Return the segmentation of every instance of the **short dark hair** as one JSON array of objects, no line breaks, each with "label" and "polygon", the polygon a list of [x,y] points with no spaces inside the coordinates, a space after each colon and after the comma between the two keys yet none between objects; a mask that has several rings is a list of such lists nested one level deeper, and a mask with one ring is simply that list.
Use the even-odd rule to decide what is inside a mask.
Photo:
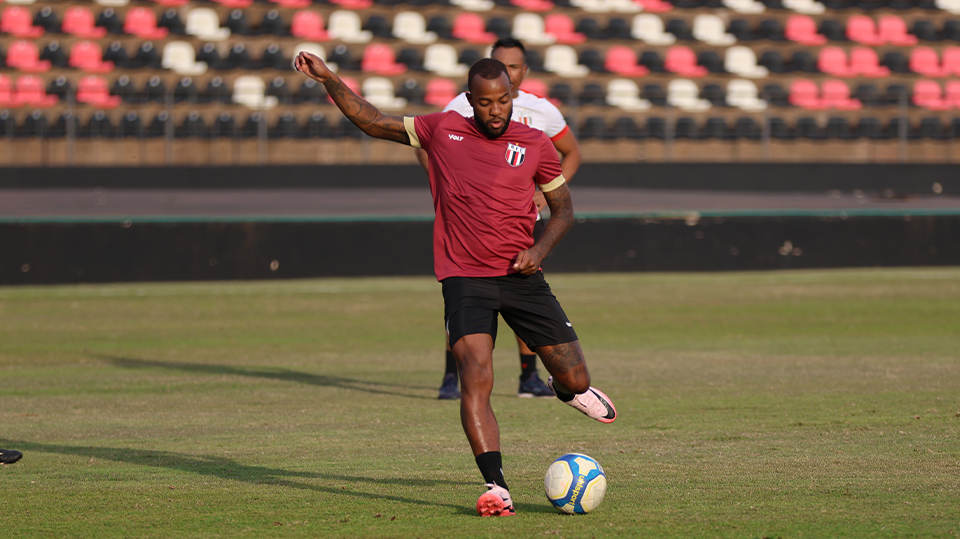
[{"label": "short dark hair", "polygon": [[468,88],[470,87],[473,79],[478,76],[484,79],[493,80],[498,78],[506,74],[509,80],[509,74],[505,65],[498,60],[490,58],[485,58],[479,60],[473,64],[468,73]]},{"label": "short dark hair", "polygon": [[517,39],[510,37],[505,37],[497,40],[492,46],[491,50],[491,54],[499,48],[519,48],[523,53],[525,58],[526,52],[525,47],[521,41]]}]

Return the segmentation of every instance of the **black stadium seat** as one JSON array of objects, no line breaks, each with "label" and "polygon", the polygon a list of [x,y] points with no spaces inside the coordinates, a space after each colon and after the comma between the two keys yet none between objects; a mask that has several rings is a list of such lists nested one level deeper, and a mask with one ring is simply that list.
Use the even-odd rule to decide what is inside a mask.
[{"label": "black stadium seat", "polygon": [[735,19],[730,21],[727,30],[727,32],[736,37],[738,42],[744,42],[756,40],[757,36],[752,27],[750,22],[744,19]]},{"label": "black stadium seat", "polygon": [[610,18],[605,32],[608,39],[614,39],[633,40],[630,24],[627,20],[618,17]]},{"label": "black stadium seat", "polygon": [[615,119],[609,130],[609,138],[618,139],[639,140],[645,138],[645,134],[640,126],[636,122],[632,116],[620,116]]},{"label": "black stadium seat", "polygon": [[914,22],[911,32],[920,40],[928,42],[936,42],[942,39],[934,23],[928,20],[918,20]]},{"label": "black stadium seat", "polygon": [[578,21],[575,27],[575,31],[583,34],[591,41],[596,40],[607,39],[607,35],[595,19],[588,17],[584,17]]}]

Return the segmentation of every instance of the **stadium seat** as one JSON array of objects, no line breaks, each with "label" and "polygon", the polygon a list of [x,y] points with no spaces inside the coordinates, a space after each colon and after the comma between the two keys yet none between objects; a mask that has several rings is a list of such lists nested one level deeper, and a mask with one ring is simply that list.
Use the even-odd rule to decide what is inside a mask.
[{"label": "stadium seat", "polygon": [[535,46],[552,44],[556,42],[556,37],[545,32],[545,24],[543,19],[538,15],[534,13],[519,13],[513,18],[512,32],[512,36],[522,41],[526,44]]},{"label": "stadium seat", "polygon": [[123,25],[123,21],[119,16],[115,9],[111,7],[108,7],[104,9],[97,15],[96,26],[106,28],[109,34],[121,35],[124,34]]},{"label": "stadium seat", "polygon": [[608,0],[569,0],[569,5],[587,13],[608,13],[612,11],[612,7]]},{"label": "stadium seat", "polygon": [[113,62],[116,68],[128,68],[130,63],[128,52],[120,41],[113,41],[104,51],[103,56],[103,60]]},{"label": "stadium seat", "polygon": [[711,73],[719,73],[721,74],[728,73],[724,66],[724,60],[720,58],[719,54],[712,50],[706,50],[698,53],[697,63],[707,69]]},{"label": "stadium seat", "polygon": [[292,58],[286,55],[277,43],[270,43],[266,48],[261,56],[260,61],[261,68],[266,69],[274,69],[284,71],[292,70]]},{"label": "stadium seat", "polygon": [[693,35],[692,30],[684,19],[672,19],[666,22],[665,29],[666,32],[675,36],[677,40],[692,41],[696,39]]},{"label": "stadium seat", "polygon": [[170,33],[167,29],[157,27],[157,19],[156,15],[152,10],[142,7],[134,7],[126,12],[125,16],[123,29],[124,33],[137,36],[142,39],[152,40],[165,38]]},{"label": "stadium seat", "polygon": [[185,25],[187,34],[206,41],[223,41],[229,38],[231,34],[230,28],[221,27],[219,17],[213,9],[209,8],[195,8],[188,12]]},{"label": "stadium seat", "polygon": [[863,47],[855,47],[851,50],[850,57],[850,70],[857,75],[874,78],[886,77],[890,75],[890,70],[880,65],[877,54],[873,48]]},{"label": "stadium seat", "polygon": [[621,116],[614,119],[613,125],[609,129],[609,138],[616,139],[641,140],[646,138],[646,133],[637,123],[635,119],[631,116]]},{"label": "stadium seat", "polygon": [[739,13],[750,14],[757,14],[762,13],[766,10],[766,6],[761,2],[757,0],[723,0],[723,5],[732,10]]},{"label": "stadium seat", "polygon": [[181,75],[186,75],[195,76],[205,73],[208,67],[206,63],[196,61],[196,54],[193,47],[190,43],[183,41],[170,41],[164,45],[161,63],[162,67],[173,71]]},{"label": "stadium seat", "polygon": [[666,52],[664,63],[664,67],[667,71],[688,77],[701,77],[707,75],[708,71],[705,67],[698,65],[696,55],[693,50],[688,47],[678,45],[669,48]]},{"label": "stadium seat", "polygon": [[[286,9],[303,9],[311,6],[313,0],[269,0],[269,2],[274,3]],[[367,3],[363,2],[364,7],[360,7],[359,9],[365,9],[371,6],[372,2]]]},{"label": "stadium seat", "polygon": [[233,101],[237,103],[253,109],[271,109],[276,107],[278,103],[278,99],[273,96],[265,96],[266,85],[260,76],[252,75],[245,75],[237,78],[234,82]]},{"label": "stadium seat", "polygon": [[757,59],[753,50],[744,46],[735,46],[727,49],[724,64],[725,71],[747,78],[766,78],[769,74],[768,69],[757,64]]},{"label": "stadium seat", "polygon": [[729,105],[745,111],[762,111],[767,109],[767,102],[759,98],[757,86],[751,81],[742,79],[733,79],[728,84],[726,90],[726,101]]},{"label": "stadium seat", "polygon": [[68,54],[62,49],[58,40],[51,40],[40,53],[39,57],[41,61],[49,61],[54,68],[66,68],[70,67]]},{"label": "stadium seat", "polygon": [[852,140],[858,138],[859,134],[858,130],[851,128],[846,118],[842,117],[829,117],[824,130],[824,138],[838,140]]},{"label": "stadium seat", "polygon": [[640,4],[645,12],[652,13],[665,13],[671,11],[674,6],[665,0],[634,0]]},{"label": "stadium seat", "polygon": [[696,16],[693,21],[692,34],[695,39],[713,46],[726,46],[733,45],[737,40],[735,36],[726,32],[725,26],[723,22],[718,16],[711,14],[702,14]]},{"label": "stadium seat", "polygon": [[782,0],[782,5],[787,9],[800,13],[808,15],[818,15],[824,13],[825,9],[826,9],[824,5],[814,0]]},{"label": "stadium seat", "polygon": [[937,42],[942,40],[940,33],[937,29],[932,21],[926,20],[918,20],[914,22],[911,33],[921,41],[933,42]]},{"label": "stadium seat", "polygon": [[818,124],[815,118],[807,117],[802,117],[797,119],[795,126],[795,130],[798,137],[813,140],[826,140],[826,135],[825,130]]},{"label": "stadium seat", "polygon": [[546,98],[549,91],[548,85],[543,81],[544,80],[526,77],[520,85],[520,89],[528,93],[530,93],[539,97]]},{"label": "stadium seat", "polygon": [[607,71],[626,77],[636,78],[645,76],[649,73],[649,69],[644,66],[638,64],[638,58],[635,51],[629,47],[622,45],[613,45],[607,51],[606,58],[604,64]]},{"label": "stadium seat", "polygon": [[856,90],[851,95],[862,102],[865,107],[872,107],[881,106],[883,103],[876,86],[872,84],[862,84],[857,86]]},{"label": "stadium seat", "polygon": [[230,49],[226,57],[221,63],[221,69],[231,70],[233,69],[252,70],[258,67],[253,59],[244,43],[237,41]]},{"label": "stadium seat", "polygon": [[807,79],[796,79],[791,83],[789,99],[790,104],[808,110],[823,110],[827,108],[820,97],[819,89],[814,81]]},{"label": "stadium seat", "polygon": [[391,39],[395,37],[392,32],[391,24],[384,16],[376,15],[370,15],[363,25],[363,29],[370,31],[374,38],[385,39]]},{"label": "stadium seat", "polygon": [[950,75],[950,71],[941,66],[939,57],[934,49],[926,46],[918,46],[911,50],[909,62],[909,68],[912,72],[929,77],[944,77]]},{"label": "stadium seat", "polygon": [[826,37],[829,42],[843,42],[850,41],[848,40],[844,24],[840,21],[835,19],[824,19],[820,21],[818,32]]},{"label": "stadium seat", "polygon": [[872,18],[867,15],[853,15],[847,20],[846,31],[846,35],[849,40],[868,46],[875,46],[883,44],[883,41],[878,33],[876,24]]},{"label": "stadium seat", "polygon": [[377,108],[384,110],[398,110],[407,106],[407,100],[396,96],[394,87],[392,82],[387,78],[373,76],[375,77],[368,77],[363,81],[361,89],[363,97]]},{"label": "stadium seat", "polygon": [[75,5],[69,7],[64,13],[62,28],[62,32],[84,39],[96,39],[104,37],[108,29],[95,26],[95,18],[93,12],[86,6]]},{"label": "stadium seat", "polygon": [[960,109],[960,80],[951,80],[946,83],[944,95],[944,100],[953,108]]},{"label": "stadium seat", "polygon": [[407,100],[408,104],[421,106],[424,105],[425,91],[424,87],[419,84],[417,79],[409,78],[402,83],[396,93],[397,97],[401,97]]},{"label": "stadium seat", "polygon": [[434,78],[427,82],[424,98],[424,103],[437,107],[444,107],[459,94],[456,83],[450,79],[442,78]]},{"label": "stadium seat", "polygon": [[907,58],[897,51],[890,51],[885,54],[881,62],[881,65],[888,68],[892,73],[904,73],[902,74],[910,73],[909,64]]},{"label": "stadium seat", "polygon": [[942,64],[944,70],[955,76],[960,76],[960,47],[954,46],[947,46],[942,51]]},{"label": "stadium seat", "polygon": [[784,32],[786,39],[807,46],[816,46],[826,44],[827,38],[817,32],[816,22],[810,16],[796,14],[788,17]]},{"label": "stadium seat", "polygon": [[776,50],[771,50],[769,51],[765,51],[757,62],[757,64],[766,68],[771,73],[783,74],[791,70],[789,70],[780,52]]},{"label": "stadium seat", "polygon": [[130,0],[93,0],[98,5],[108,7],[123,7],[129,4]]},{"label": "stadium seat", "polygon": [[940,86],[936,81],[923,79],[918,81],[914,85],[912,102],[916,105],[934,111],[940,111],[949,110],[952,106],[951,102],[943,97],[943,91]]},{"label": "stadium seat", "polygon": [[640,97],[640,91],[637,85],[633,80],[618,78],[609,81],[607,87],[605,99],[607,104],[629,112],[636,112],[648,110],[652,104],[648,101]]},{"label": "stadium seat", "polygon": [[362,59],[361,66],[362,71],[385,76],[394,76],[402,74],[407,71],[406,65],[397,63],[395,54],[391,46],[381,43],[371,43],[365,48]]},{"label": "stadium seat", "polygon": [[18,40],[10,43],[7,53],[6,63],[8,67],[29,73],[37,73],[46,72],[50,70],[52,66],[51,62],[47,60],[40,60],[38,46],[34,41]]},{"label": "stadium seat", "polygon": [[605,89],[599,84],[595,83],[587,83],[582,88],[578,97],[578,102],[581,107],[586,106],[592,106],[603,107],[607,106]]},{"label": "stadium seat", "polygon": [[731,140],[734,138],[734,134],[723,117],[712,117],[712,118],[708,118],[700,132],[700,139],[705,140],[713,139],[722,140]]},{"label": "stadium seat", "polygon": [[745,139],[755,141],[761,140],[763,135],[763,131],[759,124],[752,117],[741,117],[736,120],[733,132],[733,137],[736,139]]},{"label": "stadium seat", "polygon": [[652,50],[646,50],[641,53],[640,60],[640,64],[648,68],[651,72],[660,73],[665,73],[664,62],[663,60],[657,52]]},{"label": "stadium seat", "polygon": [[822,96],[822,104],[828,108],[842,110],[860,110],[863,104],[858,100],[850,97],[850,90],[848,86],[845,82],[834,79],[828,79],[823,81],[821,86]]},{"label": "stadium seat", "polygon": [[307,10],[302,10],[295,13],[292,19],[290,32],[293,36],[312,41],[324,42],[329,41],[330,37],[324,26],[324,20],[322,14],[318,12]]},{"label": "stadium seat", "polygon": [[33,26],[43,28],[46,33],[64,33],[62,30],[62,25],[56,12],[49,6],[43,6],[35,15],[32,22]]},{"label": "stadium seat", "polygon": [[583,140],[600,139],[606,138],[606,134],[607,132],[604,118],[599,116],[590,116],[585,119],[583,123],[579,128],[578,133],[579,138]]},{"label": "stadium seat", "polygon": [[[245,13],[242,9],[232,9],[222,27],[229,30],[234,35],[238,35],[247,36],[256,35],[256,30],[252,28],[250,23]],[[199,31],[204,32],[218,32],[219,21],[206,20],[208,21],[198,21],[204,28]]]},{"label": "stadium seat", "polygon": [[635,40],[631,34],[630,23],[625,19],[618,17],[613,17],[608,20],[607,27],[600,34],[588,39],[618,39],[630,41]]},{"label": "stadium seat", "polygon": [[818,58],[817,67],[821,72],[840,77],[851,77],[857,75],[851,68],[846,53],[842,48],[834,46],[828,46],[821,49]]},{"label": "stadium seat", "polygon": [[371,41],[373,33],[367,30],[362,30],[362,25],[361,20],[358,14],[352,11],[342,10],[333,11],[329,16],[329,20],[328,33],[331,39],[338,40],[348,43],[367,43]]},{"label": "stadium seat", "polygon": [[661,18],[655,15],[645,13],[634,16],[631,28],[631,34],[634,38],[642,41],[650,45],[659,46],[667,46],[676,43],[676,36],[665,32],[664,25]]},{"label": "stadium seat", "polygon": [[454,38],[475,44],[491,44],[497,39],[497,35],[485,30],[486,26],[482,17],[475,13],[466,12],[457,14],[453,21],[451,33]]},{"label": "stadium seat", "polygon": [[435,43],[426,47],[424,54],[424,68],[443,77],[457,77],[465,75],[469,71],[469,67],[458,63],[457,51],[451,45],[442,43]]},{"label": "stadium seat", "polygon": [[107,73],[113,71],[114,67],[114,63],[103,61],[103,52],[100,46],[95,42],[84,40],[74,44],[70,52],[69,61],[70,66],[84,71],[90,73]]},{"label": "stadium seat", "polygon": [[589,68],[578,63],[577,53],[571,46],[555,44],[548,47],[545,52],[544,61],[545,70],[555,73],[560,76],[571,78],[581,78],[586,76],[589,72]]},{"label": "stadium seat", "polygon": [[0,16],[0,33],[6,33],[18,38],[29,39],[35,39],[44,35],[45,29],[39,26],[34,26],[32,15],[29,9],[18,5],[10,5],[5,8]]},{"label": "stadium seat", "polygon": [[509,0],[510,5],[517,7],[527,12],[542,12],[549,11],[555,8],[555,4],[549,0]]},{"label": "stadium seat", "polygon": [[78,103],[88,104],[100,108],[114,108],[120,105],[122,97],[110,94],[107,81],[101,77],[94,75],[86,75],[78,81],[77,93],[76,98]]},{"label": "stadium seat", "polygon": [[936,7],[942,10],[955,15],[960,15],[960,0],[936,0]]},{"label": "stadium seat", "polygon": [[587,66],[590,71],[597,73],[606,73],[605,60],[604,58],[598,50],[591,48],[582,48],[579,55],[578,63],[582,65]]},{"label": "stadium seat", "polygon": [[451,4],[459,7],[467,11],[476,12],[491,11],[496,5],[493,0],[450,0]]},{"label": "stadium seat", "polygon": [[911,46],[917,44],[919,40],[917,36],[908,33],[907,26],[905,22],[900,16],[890,14],[880,16],[878,23],[878,34],[879,38],[882,42],[897,46]]},{"label": "stadium seat", "polygon": [[667,87],[667,103],[672,106],[679,108],[686,111],[697,112],[708,110],[712,107],[709,101],[699,98],[700,92],[696,83],[688,79],[678,79],[670,80]]},{"label": "stadium seat", "polygon": [[736,41],[743,42],[755,41],[758,37],[749,20],[743,19],[735,19],[730,21],[727,28],[727,32],[735,37]]},{"label": "stadium seat", "polygon": [[[329,0],[330,3],[345,9],[354,10],[368,10],[373,4],[373,0]],[[309,5],[306,1],[303,3]]]},{"label": "stadium seat", "polygon": [[177,10],[173,8],[169,8],[163,13],[158,20],[157,25],[161,28],[165,28],[169,31],[169,35],[177,35],[181,36],[186,35],[186,28],[185,24],[181,19]]},{"label": "stadium seat", "polygon": [[777,42],[782,42],[787,40],[784,27],[783,27],[778,19],[765,19],[760,22],[757,32],[758,38]]},{"label": "stadium seat", "polygon": [[699,127],[694,118],[686,117],[677,118],[674,129],[674,138],[680,140],[697,140],[701,139],[701,133]]},{"label": "stadium seat", "polygon": [[7,76],[1,73],[0,74],[0,108],[15,108],[19,107],[19,101],[13,89],[13,81]]},{"label": "stadium seat", "polygon": [[401,11],[395,15],[393,22],[393,35],[397,38],[412,44],[427,44],[436,42],[438,35],[434,32],[428,32],[426,29],[426,22],[423,16],[419,12],[413,11]]},{"label": "stadium seat", "polygon": [[271,9],[264,14],[259,25],[259,31],[260,35],[286,36],[290,35],[289,30],[281,13],[276,9]]},{"label": "stadium seat", "polygon": [[53,95],[47,95],[44,86],[43,79],[35,75],[21,75],[16,82],[16,102],[21,106],[28,106],[38,108],[48,108],[58,104],[58,97]]},{"label": "stadium seat", "polygon": [[554,13],[546,16],[544,23],[544,28],[546,33],[553,36],[557,43],[573,45],[583,43],[587,38],[587,36],[576,31],[574,22],[568,15],[560,13]]}]

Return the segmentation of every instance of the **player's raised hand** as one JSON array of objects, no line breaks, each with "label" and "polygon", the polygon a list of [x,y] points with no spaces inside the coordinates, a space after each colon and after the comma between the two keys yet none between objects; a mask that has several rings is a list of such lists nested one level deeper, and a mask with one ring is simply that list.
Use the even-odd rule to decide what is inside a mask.
[{"label": "player's raised hand", "polygon": [[513,265],[513,269],[525,275],[532,275],[539,269],[542,258],[532,249],[528,249],[520,252],[517,256]]},{"label": "player's raised hand", "polygon": [[329,79],[334,74],[325,63],[318,56],[302,50],[295,59],[294,64],[297,70],[314,79],[322,83]]}]

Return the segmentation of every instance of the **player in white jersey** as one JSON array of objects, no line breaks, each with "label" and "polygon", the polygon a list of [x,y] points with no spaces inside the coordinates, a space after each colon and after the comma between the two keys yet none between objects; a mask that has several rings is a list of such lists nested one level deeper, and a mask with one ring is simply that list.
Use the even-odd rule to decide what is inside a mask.
[{"label": "player in white jersey", "polygon": [[[545,98],[520,90],[520,86],[529,69],[525,60],[525,48],[519,40],[512,38],[503,38],[495,42],[491,50],[491,57],[504,63],[507,68],[513,91],[513,111],[511,119],[545,132],[550,138],[560,155],[563,177],[569,182],[581,164],[581,154],[577,140],[558,108]],[[554,393],[539,377],[536,366],[536,354],[517,336],[521,367],[520,383],[518,393],[519,397],[553,397]],[[448,345],[446,356],[445,375],[439,391],[439,399],[456,399],[460,397],[456,364]],[[474,112],[464,93],[457,96],[444,108],[444,112],[453,110],[466,117],[472,117]],[[417,157],[424,169],[428,170],[426,151],[418,148]],[[546,204],[543,194],[537,190],[534,197],[538,209],[542,210]],[[542,222],[538,219],[535,235],[542,229]]]}]

